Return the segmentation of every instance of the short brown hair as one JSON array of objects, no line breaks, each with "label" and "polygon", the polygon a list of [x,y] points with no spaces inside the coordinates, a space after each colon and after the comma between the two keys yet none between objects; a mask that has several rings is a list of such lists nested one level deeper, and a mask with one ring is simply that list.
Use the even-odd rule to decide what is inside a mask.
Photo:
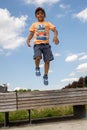
[{"label": "short brown hair", "polygon": [[36,17],[37,12],[41,10],[44,14],[45,18],[46,16],[46,14],[44,9],[40,7],[38,7],[37,9],[36,7],[35,14]]}]

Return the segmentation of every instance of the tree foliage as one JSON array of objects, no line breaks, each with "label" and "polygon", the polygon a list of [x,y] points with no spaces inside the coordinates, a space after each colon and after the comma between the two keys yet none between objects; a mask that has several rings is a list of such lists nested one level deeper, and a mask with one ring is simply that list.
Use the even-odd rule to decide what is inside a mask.
[{"label": "tree foliage", "polygon": [[80,88],[87,87],[87,76],[85,77],[80,77],[78,81],[73,81],[72,84],[70,84],[66,85],[63,89],[68,88]]}]

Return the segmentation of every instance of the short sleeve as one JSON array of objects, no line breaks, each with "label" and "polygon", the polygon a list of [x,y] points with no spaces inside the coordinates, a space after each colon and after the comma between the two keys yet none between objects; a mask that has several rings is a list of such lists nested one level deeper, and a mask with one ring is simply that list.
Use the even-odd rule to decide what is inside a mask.
[{"label": "short sleeve", "polygon": [[48,23],[50,30],[54,29],[55,27],[56,29],[56,26],[49,22]]},{"label": "short sleeve", "polygon": [[35,32],[35,28],[34,24],[32,24],[29,29],[30,32]]}]

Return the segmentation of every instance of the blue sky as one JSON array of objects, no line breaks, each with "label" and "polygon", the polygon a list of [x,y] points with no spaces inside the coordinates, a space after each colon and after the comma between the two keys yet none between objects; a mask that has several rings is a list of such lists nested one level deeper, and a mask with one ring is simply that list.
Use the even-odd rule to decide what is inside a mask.
[{"label": "blue sky", "polygon": [[[33,90],[40,89],[38,90],[55,89],[60,89],[66,85],[73,82],[73,81],[77,81],[79,77],[82,77],[87,76],[87,0],[52,0],[46,1],[48,0],[0,0],[0,84],[2,84],[7,83],[8,87],[9,90],[13,90],[16,88],[24,88]],[[26,39],[29,33],[29,28],[32,23],[36,21],[35,14],[34,16],[35,9],[39,6],[40,6],[44,8],[46,12],[46,21],[49,21],[55,25],[59,33],[59,37],[60,43],[59,45],[55,45],[52,41],[53,35],[52,31],[50,34],[50,42],[54,56],[55,60],[51,62],[49,74],[49,85],[47,86],[43,85],[43,80],[42,78],[44,73],[43,68],[43,62],[42,60],[40,64],[41,70],[41,77],[36,77],[35,74],[35,67],[33,57],[33,39],[31,42],[31,48],[28,48],[27,44],[26,43]]]}]

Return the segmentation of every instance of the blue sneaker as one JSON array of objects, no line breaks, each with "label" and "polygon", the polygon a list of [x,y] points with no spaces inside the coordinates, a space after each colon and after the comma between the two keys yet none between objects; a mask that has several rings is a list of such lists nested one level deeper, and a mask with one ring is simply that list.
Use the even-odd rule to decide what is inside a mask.
[{"label": "blue sneaker", "polygon": [[41,76],[40,69],[39,67],[36,67],[35,71],[36,69],[36,76]]},{"label": "blue sneaker", "polygon": [[44,85],[48,85],[48,77],[46,73],[43,77],[43,79]]}]

